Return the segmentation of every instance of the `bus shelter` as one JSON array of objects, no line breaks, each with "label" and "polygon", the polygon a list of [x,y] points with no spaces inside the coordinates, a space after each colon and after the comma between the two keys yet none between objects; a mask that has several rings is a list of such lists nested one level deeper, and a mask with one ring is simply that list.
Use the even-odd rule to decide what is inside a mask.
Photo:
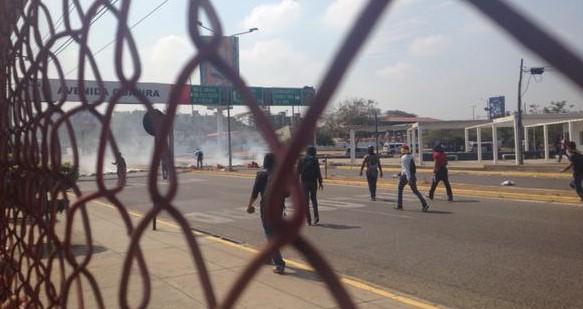
[{"label": "bus shelter", "polygon": [[[490,122],[487,120],[454,120],[452,121],[441,121],[424,123],[418,122],[406,125],[406,139],[409,144],[411,149],[411,153],[417,156],[419,164],[423,164],[423,156],[424,152],[423,148],[424,142],[423,137],[423,133],[425,130],[456,129],[462,130],[468,127],[473,127]],[[466,139],[466,146],[467,144],[467,137]]]},{"label": "bus shelter", "polygon": [[[531,128],[534,134],[534,128],[539,127],[543,127],[543,147],[545,160],[550,159],[549,125],[561,126],[561,135],[566,137],[580,145],[583,143],[583,113],[572,113],[568,114],[530,114],[524,115],[522,119],[524,130],[524,147],[525,151],[529,151],[530,143],[530,134]],[[517,165],[519,164],[519,157],[518,152],[522,142],[518,133],[517,115],[512,115],[494,119],[489,122],[473,126],[466,127],[464,133],[466,152],[470,150],[469,139],[469,130],[476,130],[478,161],[482,161],[482,141],[481,134],[482,130],[488,128],[492,130],[493,160],[494,165],[498,162],[498,148],[497,129],[503,127],[512,127],[514,132],[514,158]]]}]

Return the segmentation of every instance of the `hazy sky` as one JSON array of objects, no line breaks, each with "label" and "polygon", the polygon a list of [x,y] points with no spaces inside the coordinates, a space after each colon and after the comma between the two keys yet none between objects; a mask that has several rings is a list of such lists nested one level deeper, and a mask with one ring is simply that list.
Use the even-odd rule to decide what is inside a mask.
[{"label": "hazy sky", "polygon": [[[332,103],[351,97],[359,97],[376,100],[382,110],[397,109],[440,119],[471,119],[474,111],[476,117],[485,117],[484,107],[489,96],[506,95],[506,109],[512,111],[516,110],[517,92],[520,58],[524,58],[526,67],[548,66],[542,60],[518,44],[462,0],[398,0],[386,13],[349,71]],[[222,0],[211,1],[219,15],[226,35],[240,32],[255,26],[261,30],[240,36],[240,73],[249,85],[269,87],[298,87],[318,85],[333,56],[366,0]],[[172,83],[186,60],[195,50],[186,33],[187,1],[169,0],[155,12],[132,30],[138,43],[143,69],[141,81]],[[508,1],[532,17],[583,57],[583,0],[513,0]],[[567,100],[577,110],[583,109],[583,93],[557,71],[550,68],[539,78],[531,79],[523,100],[528,104],[548,106],[551,101]],[[94,52],[111,41],[114,24],[111,16],[106,15],[97,22],[99,31],[92,32],[91,40]],[[165,1],[161,0],[132,1],[131,25]],[[114,48],[110,47],[100,52],[97,57],[104,80],[114,79],[111,57]],[[65,64],[65,72],[74,68],[76,63]],[[199,82],[197,71],[193,76],[193,82]],[[74,58],[74,47],[66,51]],[[66,78],[77,78],[74,71]],[[529,78],[526,74],[524,84],[525,90]],[[199,19],[208,26],[205,16]]]}]

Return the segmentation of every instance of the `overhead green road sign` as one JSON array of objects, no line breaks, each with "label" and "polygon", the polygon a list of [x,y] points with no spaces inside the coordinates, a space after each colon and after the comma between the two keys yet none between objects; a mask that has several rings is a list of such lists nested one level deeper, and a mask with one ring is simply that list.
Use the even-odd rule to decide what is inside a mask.
[{"label": "overhead green road sign", "polygon": [[192,85],[190,89],[190,104],[207,105],[218,105],[221,103],[221,99],[219,87],[211,86],[196,86]]},{"label": "overhead green road sign", "polygon": [[[248,87],[251,92],[254,98],[260,106],[261,105],[265,105],[264,94],[263,89],[265,88],[259,87]],[[232,104],[235,105],[244,105],[245,103],[242,97],[236,89],[233,89],[233,99]]]},{"label": "overhead green road sign", "polygon": [[271,88],[272,105],[302,105],[302,88]]},{"label": "overhead green road sign", "polygon": [[[258,87],[249,87],[250,92],[259,105],[270,106],[307,106],[311,104],[315,95],[315,88],[306,86],[302,88],[280,88]],[[190,85],[190,103],[194,105],[214,106],[225,105],[245,105],[244,100],[236,88],[225,86],[210,86]]]}]

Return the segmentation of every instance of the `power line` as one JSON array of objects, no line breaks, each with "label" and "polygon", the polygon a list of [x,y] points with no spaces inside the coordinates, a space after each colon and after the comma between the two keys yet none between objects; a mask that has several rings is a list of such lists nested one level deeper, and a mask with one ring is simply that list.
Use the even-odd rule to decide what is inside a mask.
[{"label": "power line", "polygon": [[[57,56],[61,53],[73,43],[73,38],[69,37],[66,42],[60,45],[54,53],[56,57]],[[104,6],[102,6],[98,11],[96,17],[92,18],[90,25],[92,25],[100,19],[107,13],[106,9],[108,9]],[[110,4],[115,5],[119,0],[114,0],[114,2]]]},{"label": "power line", "polygon": [[[55,31],[59,29],[59,28],[64,22],[64,13],[63,13],[56,22],[55,28],[54,29]],[[50,36],[51,32],[49,29],[46,34],[41,38],[41,42],[43,42]],[[70,13],[72,12],[74,8],[73,6],[73,2],[70,2],[69,4],[68,13]],[[36,48],[34,52],[33,50],[33,54],[34,54],[39,51]]]},{"label": "power line", "polygon": [[[153,14],[155,12],[171,0],[164,0],[147,14],[146,15],[131,26],[130,25],[129,30],[131,30]],[[117,41],[114,39],[105,45],[94,53],[93,52],[93,56],[95,56]],[[78,66],[77,66],[66,73],[65,72],[65,77],[71,73],[77,69],[78,69]]]}]

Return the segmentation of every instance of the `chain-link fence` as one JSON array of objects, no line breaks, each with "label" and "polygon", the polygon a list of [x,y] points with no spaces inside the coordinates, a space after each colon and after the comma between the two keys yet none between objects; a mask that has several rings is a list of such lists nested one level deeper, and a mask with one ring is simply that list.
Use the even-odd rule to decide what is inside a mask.
[{"label": "chain-link fence", "polygon": [[[151,288],[140,240],[147,228],[158,214],[165,211],[178,223],[186,239],[200,277],[201,287],[209,308],[231,308],[257,273],[266,257],[285,246],[292,246],[306,258],[327,285],[342,308],[353,308],[354,304],[329,265],[315,247],[299,232],[305,220],[305,211],[296,211],[290,220],[282,220],[275,210],[285,188],[291,188],[293,204],[306,207],[297,179],[293,177],[294,165],[301,151],[312,139],[316,124],[372,29],[392,0],[369,0],[348,33],[325,74],[302,124],[297,130],[292,141],[284,146],[277,139],[273,129],[244,81],[216,52],[222,35],[221,25],[211,1],[187,1],[189,38],[199,51],[191,56],[175,78],[176,85],[187,85],[189,77],[202,61],[209,61],[221,71],[239,91],[255,118],[257,126],[278,161],[270,192],[267,196],[267,216],[275,228],[275,235],[266,247],[256,255],[238,277],[232,288],[222,300],[217,299],[197,242],[191,231],[193,227],[173,204],[178,185],[175,170],[169,169],[168,189],[161,193],[157,184],[157,168],[169,150],[169,143],[157,142],[149,163],[149,191],[153,208],[136,224],[131,222],[129,213],[117,197],[124,185],[124,180],[113,187],[106,186],[103,177],[96,177],[96,191],[84,192],[76,184],[79,167],[79,137],[75,133],[71,119],[80,113],[91,114],[100,133],[96,163],[97,175],[104,174],[107,151],[118,153],[119,145],[111,130],[112,114],[123,92],[131,92],[149,112],[154,112],[153,103],[136,89],[140,78],[140,60],[128,18],[130,8],[136,1],[124,0],[113,6],[112,1],[96,0],[84,8],[76,1],[62,0],[62,17],[51,16],[43,0],[27,1],[5,0],[0,2],[0,85],[0,191],[0,300],[6,305],[29,305],[33,307],[65,307],[72,293],[83,294],[79,286],[81,281],[88,281],[97,304],[102,307],[104,303],[94,276],[88,269],[94,253],[91,235],[91,220],[86,209],[88,202],[105,198],[114,206],[125,223],[131,243],[118,284],[123,306],[129,307],[123,296],[127,294],[130,267],[138,267],[144,283],[139,307],[147,307]],[[51,93],[50,78],[65,82],[60,51],[63,41],[77,44],[78,84],[81,88],[86,82],[83,77],[90,71],[98,86],[103,84],[94,56],[96,52],[87,42],[93,19],[100,14],[111,14],[118,24],[114,39],[116,77],[122,89],[109,99],[88,100],[81,94],[82,102],[74,108],[65,108],[66,96]],[[583,63],[579,57],[503,1],[468,0],[464,2],[482,12],[525,46],[531,49],[583,89]],[[155,133],[159,141],[168,140],[181,96],[180,87],[176,87],[167,98],[168,109]],[[74,219],[83,222],[87,248],[82,258],[76,257],[71,246],[71,223]],[[196,25],[203,13],[215,31],[211,40],[204,40]],[[62,135],[66,135],[72,153],[70,165],[63,161]],[[59,236],[55,229],[57,213],[65,211],[65,233]],[[128,61],[134,65],[131,73],[125,72],[123,64]],[[81,22],[75,27],[70,21],[77,17]],[[50,34],[41,33],[41,21]],[[175,166],[171,155],[166,166]],[[76,196],[70,202],[67,194]],[[58,76],[49,76],[49,71],[54,72]]]}]

